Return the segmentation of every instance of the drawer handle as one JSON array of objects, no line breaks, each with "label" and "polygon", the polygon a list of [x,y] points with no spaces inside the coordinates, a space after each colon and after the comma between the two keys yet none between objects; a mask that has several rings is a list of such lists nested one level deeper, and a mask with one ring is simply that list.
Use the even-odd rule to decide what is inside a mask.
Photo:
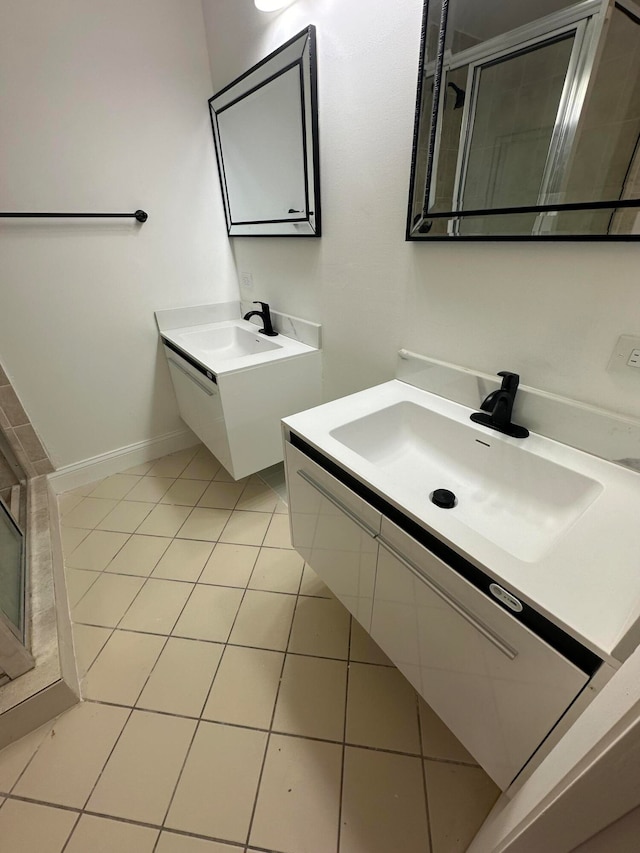
[{"label": "drawer handle", "polygon": [[192,381],[196,385],[209,396],[214,396],[215,392],[212,391],[196,379],[191,373],[175,360],[167,355],[167,361],[175,367]]},{"label": "drawer handle", "polygon": [[414,565],[402,555],[379,535],[378,540],[380,546],[388,552],[462,617],[466,621],[480,633],[511,661],[518,657],[518,652],[513,649],[505,643],[492,631],[432,580],[428,578]]},{"label": "drawer handle", "polygon": [[340,501],[312,478],[303,470],[299,469],[297,473],[305,482],[318,492],[328,501],[344,514],[365,533],[372,538],[376,538],[379,532],[372,528],[359,518]]}]

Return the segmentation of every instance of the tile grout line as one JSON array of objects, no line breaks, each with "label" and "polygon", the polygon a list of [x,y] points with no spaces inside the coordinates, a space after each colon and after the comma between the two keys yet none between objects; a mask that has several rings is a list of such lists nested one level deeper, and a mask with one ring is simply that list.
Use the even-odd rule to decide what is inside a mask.
[{"label": "tile grout line", "polygon": [[345,693],[345,702],[343,728],[341,769],[339,793],[338,823],[337,840],[337,853],[340,853],[342,828],[342,816],[344,789],[344,781],[346,750],[347,728],[348,701],[349,695],[349,681],[351,658],[351,642],[353,626],[353,618],[352,614],[349,619],[349,631],[347,651],[348,661],[347,659]]},{"label": "tile grout line", "polygon": [[[204,541],[217,542],[217,539],[201,539],[191,536],[178,536],[179,532],[188,519],[188,515],[173,536],[169,534],[153,533],[140,532],[139,528],[144,522],[146,518],[142,520],[138,526],[133,532],[120,530],[103,530],[99,528],[74,527],[62,525],[65,530],[82,530],[88,535],[93,532],[117,533],[141,536],[149,538],[163,538],[178,539],[182,541]],[[271,511],[251,509],[234,509],[214,507],[192,506],[185,504],[156,503],[154,507],[181,507],[192,510],[199,509],[209,509],[221,512],[227,512],[232,513],[236,511],[250,513],[256,515],[268,515],[278,517],[286,517],[285,513],[279,513],[276,511]],[[293,550],[281,546],[263,545],[253,547],[265,547],[283,550]],[[223,542],[222,544],[247,544],[245,543],[227,543]],[[99,571],[83,569],[87,571],[95,571],[99,573],[104,570]]]},{"label": "tile grout line", "polygon": [[[174,835],[224,844],[235,847],[240,851],[245,847],[244,843],[198,833],[194,833],[184,830],[164,827],[158,824],[132,819],[84,808],[74,807],[29,797],[14,795],[9,795],[5,801],[9,800],[47,807],[58,810],[77,814],[79,819],[84,816],[94,817],[128,825],[147,828]],[[279,851],[269,851],[269,853],[279,853]]]},{"label": "tile grout line", "polygon": [[[195,725],[193,733],[187,748],[170,798],[161,823],[161,832],[155,842],[152,853],[155,853],[158,844],[176,794],[186,766],[194,742],[202,721],[198,720]],[[218,670],[222,655],[216,669],[214,676],[214,681]]]},{"label": "tile grout line", "polygon": [[[59,715],[50,721],[51,726],[38,744],[33,753],[11,787],[8,793],[3,795],[7,797],[10,797],[12,793],[35,758],[46,738],[55,724],[60,715]],[[46,723],[42,725],[48,725]]]},{"label": "tile grout line", "polygon": [[[117,630],[122,633],[137,633],[144,636],[161,637],[169,636],[176,639],[183,639],[215,645],[226,645],[237,648],[282,652],[282,649],[238,643],[234,643],[217,640],[213,640],[173,633],[169,635],[157,632],[144,631],[127,628],[113,628],[95,623],[83,622],[74,622],[77,625],[113,631]],[[289,655],[325,660],[348,662],[348,657],[334,657],[306,652],[287,651]],[[372,667],[379,667],[385,669],[392,669],[393,665],[353,659],[350,663],[355,663],[359,666]],[[239,587],[222,587],[230,589],[245,590],[249,592],[266,592],[273,595],[287,595],[292,598],[296,594],[282,593],[268,590],[254,589]],[[317,597],[300,595],[300,599],[311,598],[319,598],[319,600],[328,600]],[[191,583],[186,581],[182,583]]]},{"label": "tile grout line", "polygon": [[72,838],[74,834],[83,815],[81,811],[77,817],[75,822],[64,844],[59,853],[65,853]]},{"label": "tile grout line", "polygon": [[263,777],[277,708],[289,646],[291,641],[296,612],[300,595],[299,594],[304,574],[304,560],[303,567],[300,577],[296,599],[292,614],[287,640],[284,651],[276,693],[268,731],[265,743],[263,758],[258,776],[255,795],[247,832],[246,846],[249,846]]},{"label": "tile grout line", "polygon": [[420,766],[425,809],[425,814],[427,825],[427,837],[429,846],[428,850],[433,852],[433,842],[431,830],[431,825],[427,786],[424,752],[424,747],[422,735],[422,723],[420,709],[420,699],[416,693],[416,707],[417,713],[418,731],[420,743]]},{"label": "tile grout line", "polygon": [[[152,575],[153,573],[148,576],[124,572],[108,572],[108,567],[103,570],[82,569],[75,567],[67,567],[76,571],[90,572],[98,577],[104,574],[116,577],[130,577],[161,580],[174,583],[199,583],[206,586],[216,586],[234,589],[243,589],[245,586],[235,586],[231,584],[215,583],[197,580],[193,581],[176,578],[166,578]],[[179,538],[171,541],[186,542],[199,542],[203,544],[210,544],[214,547],[219,544],[241,547],[254,547],[260,550],[275,551],[284,551],[288,553],[293,549],[281,548],[263,545],[259,546],[252,545],[248,546],[242,543],[219,542],[218,540],[202,540]],[[298,593],[255,587],[250,587],[258,591],[273,592],[284,595],[296,596]],[[317,598],[327,600],[334,600],[330,597],[323,595],[312,595],[300,592],[300,598]],[[159,536],[155,537],[151,536],[147,538],[169,538]],[[199,575],[201,576],[204,570],[204,566]],[[157,568],[157,563],[152,571]],[[158,561],[162,560],[163,554]]]},{"label": "tile grout line", "polygon": [[[74,605],[73,606],[73,610],[77,607],[85,597],[90,590],[95,584],[101,575],[101,572],[94,572],[96,577]],[[69,605],[69,612],[71,616],[72,607],[69,601],[67,585],[67,578],[66,574],[67,568],[66,566],[64,566],[65,578],[65,587],[67,590],[67,601]],[[67,567],[74,571],[91,571],[89,570],[85,570],[75,569],[74,567]]]},{"label": "tile grout line", "polygon": [[116,739],[106,759],[103,764],[101,769],[89,793],[84,802],[81,811],[85,810],[97,786],[101,779],[105,769],[115,750],[133,714],[134,710],[135,709],[131,708],[123,725],[121,730]]},{"label": "tile grout line", "polygon": [[[134,710],[142,710],[148,713],[179,718],[196,722],[210,722],[224,727],[245,729],[252,731],[266,733],[271,731],[275,734],[305,740],[336,745],[344,745],[348,747],[411,758],[416,758],[450,765],[476,768],[480,765],[455,759],[440,758],[425,756],[419,752],[410,752],[360,743],[347,740],[343,741],[311,735],[298,733],[276,728],[262,728],[245,724],[232,723],[225,720],[201,716],[197,717],[146,707],[125,705],[104,700],[86,699],[87,703]],[[274,651],[277,655],[282,653]]]}]

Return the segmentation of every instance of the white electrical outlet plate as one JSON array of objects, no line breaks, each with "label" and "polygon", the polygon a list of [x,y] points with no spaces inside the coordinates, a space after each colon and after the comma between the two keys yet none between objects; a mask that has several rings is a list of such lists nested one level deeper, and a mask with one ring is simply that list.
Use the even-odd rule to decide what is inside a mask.
[{"label": "white electrical outlet plate", "polygon": [[240,272],[240,285],[242,290],[248,291],[252,291],[254,286],[253,278],[251,273],[245,272]]},{"label": "white electrical outlet plate", "polygon": [[632,351],[630,356],[627,362],[627,366],[631,367],[640,368],[640,349],[635,347]]},{"label": "white electrical outlet plate", "polygon": [[608,371],[613,372],[626,372],[632,369],[636,369],[640,368],[640,336],[622,335],[617,342],[608,365]]}]

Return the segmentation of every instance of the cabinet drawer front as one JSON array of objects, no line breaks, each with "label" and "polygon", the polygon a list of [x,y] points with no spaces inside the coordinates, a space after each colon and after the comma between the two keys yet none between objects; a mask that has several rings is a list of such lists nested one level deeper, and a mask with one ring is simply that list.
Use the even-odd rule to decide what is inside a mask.
[{"label": "cabinet drawer front", "polygon": [[380,530],[381,515],[358,496],[288,443],[285,446],[286,471],[293,545],[337,597],[368,631],[370,627],[378,547],[375,537]]},{"label": "cabinet drawer front", "polygon": [[382,523],[371,635],[500,787],[506,788],[588,680],[588,676],[395,525],[385,519]]},{"label": "cabinet drawer front", "polygon": [[222,403],[217,385],[195,369],[175,352],[165,347],[165,351],[181,418],[214,454],[225,467],[230,471],[231,463]]}]

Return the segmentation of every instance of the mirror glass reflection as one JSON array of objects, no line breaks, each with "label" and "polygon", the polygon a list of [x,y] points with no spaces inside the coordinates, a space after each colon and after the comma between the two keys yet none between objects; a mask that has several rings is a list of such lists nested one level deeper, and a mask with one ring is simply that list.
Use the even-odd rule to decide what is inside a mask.
[{"label": "mirror glass reflection", "polygon": [[319,194],[315,40],[315,28],[310,26],[210,99],[211,118],[229,236],[321,236]]},{"label": "mirror glass reflection", "polygon": [[640,7],[628,0],[535,0],[429,0],[425,5],[425,24],[421,58],[407,231],[407,239],[490,238],[600,238],[640,236]]}]

